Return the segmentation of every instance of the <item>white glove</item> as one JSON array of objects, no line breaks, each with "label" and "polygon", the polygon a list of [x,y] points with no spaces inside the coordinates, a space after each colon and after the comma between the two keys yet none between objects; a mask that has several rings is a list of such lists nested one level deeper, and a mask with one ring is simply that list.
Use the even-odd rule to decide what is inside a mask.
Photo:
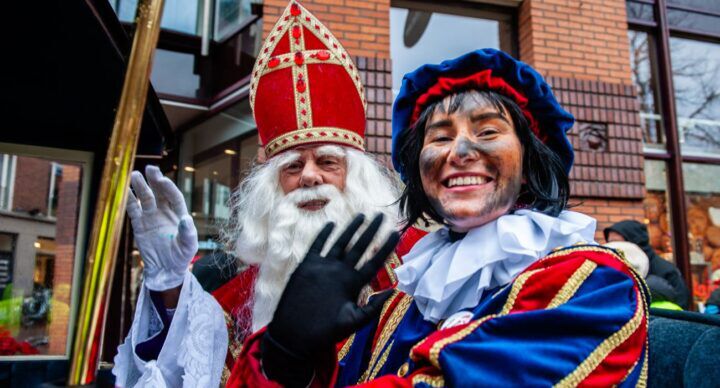
[{"label": "white glove", "polygon": [[192,217],[188,214],[183,195],[170,179],[162,175],[158,167],[149,165],[146,168],[147,184],[140,171],[133,171],[131,175],[131,185],[134,193],[128,192],[127,212],[132,224],[135,240],[144,263],[144,276],[146,288],[155,291],[164,291],[182,285],[190,261],[197,251],[198,247],[197,233]]}]

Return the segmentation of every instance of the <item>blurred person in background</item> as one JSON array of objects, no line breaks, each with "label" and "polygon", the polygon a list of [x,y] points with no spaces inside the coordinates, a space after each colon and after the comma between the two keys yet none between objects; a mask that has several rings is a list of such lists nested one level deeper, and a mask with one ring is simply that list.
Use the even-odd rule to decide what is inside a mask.
[{"label": "blurred person in background", "polygon": [[[691,297],[690,292],[678,268],[672,263],[660,257],[650,245],[647,228],[645,224],[634,220],[625,220],[614,224],[604,230],[604,237],[607,242],[620,241],[629,241],[639,246],[649,258],[649,269],[648,276],[652,275],[661,278],[665,282],[661,282],[653,280],[652,282],[658,285],[663,284],[664,294],[668,302],[671,302],[679,306],[683,309],[688,309]],[[665,288],[664,283],[670,286]]]},{"label": "blurred person in background", "polygon": [[603,245],[622,252],[624,257],[645,281],[650,291],[651,296],[650,307],[674,310],[681,310],[683,309],[670,299],[675,295],[673,288],[665,279],[655,275],[649,274],[649,258],[639,246],[633,243],[626,241],[612,241]]}]

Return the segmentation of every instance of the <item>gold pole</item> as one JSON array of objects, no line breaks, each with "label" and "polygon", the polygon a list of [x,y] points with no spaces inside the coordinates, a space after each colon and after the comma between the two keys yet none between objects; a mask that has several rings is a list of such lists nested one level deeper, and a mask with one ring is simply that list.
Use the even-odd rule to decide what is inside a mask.
[{"label": "gold pole", "polygon": [[121,96],[105,161],[87,254],[81,308],[74,343],[68,385],[85,385],[94,381],[102,340],[109,283],[112,275],[125,213],[129,178],[132,170],[148,91],[149,79],[154,51],[159,37],[163,0],[140,0],[136,15],[136,29]]}]

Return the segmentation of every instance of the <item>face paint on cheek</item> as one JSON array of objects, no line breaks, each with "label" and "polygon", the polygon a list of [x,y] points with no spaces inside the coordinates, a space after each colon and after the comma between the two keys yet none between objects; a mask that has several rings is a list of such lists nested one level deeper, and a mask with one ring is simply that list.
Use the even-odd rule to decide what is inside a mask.
[{"label": "face paint on cheek", "polygon": [[445,159],[445,150],[435,147],[426,147],[421,151],[419,159],[419,164],[421,175],[424,179],[433,179],[440,169]]}]

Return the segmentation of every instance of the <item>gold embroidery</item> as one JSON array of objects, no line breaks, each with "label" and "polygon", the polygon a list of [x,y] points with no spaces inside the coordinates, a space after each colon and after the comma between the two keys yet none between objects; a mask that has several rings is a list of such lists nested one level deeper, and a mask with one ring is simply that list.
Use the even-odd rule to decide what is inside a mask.
[{"label": "gold embroidery", "polygon": [[557,257],[562,256],[581,251],[586,252],[599,252],[603,253],[610,254],[621,261],[627,264],[613,249],[597,245],[580,245],[582,246],[572,245],[574,246],[563,248],[559,248],[543,258],[538,261],[545,261]]},{"label": "gold embroidery", "polygon": [[612,351],[628,339],[639,327],[643,320],[643,308],[639,302],[635,314],[623,327],[606,339],[569,375],[554,386],[559,387],[574,387],[581,383]]},{"label": "gold embroidery", "polygon": [[[363,374],[358,382],[359,383],[367,381],[370,374],[377,369],[378,370],[383,366],[386,360],[382,359],[382,353],[391,335],[395,332],[397,327],[412,303],[412,298],[408,295],[404,294],[394,309],[384,325],[373,350],[367,370]],[[384,317],[388,309],[395,298],[394,294],[386,303],[380,316]],[[392,342],[385,351],[386,354],[392,346]]]},{"label": "gold embroidery", "polygon": [[223,369],[221,377],[221,386],[226,386],[230,376],[231,372],[228,368],[226,364],[224,364],[223,367]]},{"label": "gold embroidery", "polygon": [[544,268],[540,268],[526,272],[517,277],[513,284],[507,300],[503,308],[499,314],[500,316],[508,314],[513,308],[517,298],[525,283],[529,278],[540,271],[544,270]]},{"label": "gold embroidery", "polygon": [[397,278],[394,271],[394,268],[397,268],[401,263],[397,255],[393,252],[388,260],[386,261],[384,266],[389,279],[391,284],[393,285],[397,283]]},{"label": "gold embroidery", "polygon": [[444,387],[445,385],[444,379],[442,375],[437,376],[433,376],[427,375],[419,374],[412,378],[412,385],[423,383],[428,385],[432,387]]},{"label": "gold embroidery", "polygon": [[352,334],[345,343],[341,349],[338,353],[337,357],[338,361],[339,361],[343,360],[348,353],[353,343],[355,338],[355,334]]},{"label": "gold embroidery", "polygon": [[369,381],[374,379],[382,368],[386,362],[390,352],[394,344],[394,341],[391,342],[385,349],[377,363],[374,366],[371,373],[367,377],[365,381]]},{"label": "gold embroidery", "polygon": [[646,345],[646,349],[641,372],[638,382],[636,386],[638,388],[646,388],[647,386],[648,362],[648,348]]},{"label": "gold embroidery", "polygon": [[[364,93],[364,88],[361,82],[360,76],[356,66],[347,51],[336,37],[321,23],[320,23],[313,17],[309,20],[302,16],[297,18],[310,32],[322,42],[341,63],[351,78],[356,87],[363,105],[363,109],[367,110],[367,104]],[[304,9],[302,10],[309,15],[308,11]]]},{"label": "gold embroidery", "polygon": [[280,41],[283,35],[287,33],[292,23],[288,22],[291,18],[291,4],[286,7],[286,8],[266,38],[259,52],[258,57],[254,65],[250,85],[249,101],[252,109],[254,109],[254,100],[258,84],[264,69],[268,67],[268,63],[277,45]]},{"label": "gold embroidery", "polygon": [[[291,36],[288,37],[290,44],[290,52],[293,57],[287,58],[288,62],[294,64],[291,68],[292,72],[293,86],[297,125],[297,129],[305,129],[313,127],[313,117],[310,100],[310,82],[307,71],[307,65],[304,59],[305,40],[304,36],[305,34],[300,21],[297,18],[292,24],[292,29],[294,34],[296,28],[299,29],[299,34],[295,39]],[[303,56],[303,61],[299,65],[294,62],[295,55],[299,55]]]},{"label": "gold embroidery", "polygon": [[636,360],[633,364],[628,370],[626,374],[621,381],[622,382],[623,382],[632,374],[634,370],[637,366],[640,360]]},{"label": "gold embroidery", "polygon": [[[341,66],[342,64],[338,59],[331,55],[328,59],[322,60],[317,58],[317,54],[321,52],[330,53],[326,50],[302,50],[305,64],[309,65],[314,64],[333,64]],[[268,67],[263,70],[262,76],[264,76],[275,71],[287,68],[295,65],[294,59],[296,54],[294,53],[286,53],[284,54],[273,56],[281,62],[277,66],[272,68]]]},{"label": "gold embroidery", "polygon": [[[367,104],[359,73],[350,56],[337,39],[318,19],[297,2],[291,2],[286,8],[273,27],[260,50],[251,78],[249,98],[251,108],[254,109],[254,98],[260,79],[264,73],[271,56],[282,37],[295,22],[303,26],[321,41],[332,55],[345,68],[356,87],[363,105],[363,109],[367,110]],[[296,17],[291,14],[291,9],[294,4],[300,12]],[[287,36],[293,44],[291,36]],[[305,35],[303,30],[300,35]]]},{"label": "gold embroidery", "polygon": [[581,266],[577,269],[569,279],[561,288],[555,296],[546,307],[548,309],[557,307],[565,303],[572,298],[580,287],[596,268],[597,264],[590,260],[585,260]]},{"label": "gold embroidery", "polygon": [[[468,335],[469,335],[483,323],[497,316],[495,314],[491,314],[480,319],[474,321],[468,325],[468,326],[452,335],[442,339],[434,343],[430,350],[430,360],[433,365],[439,369],[441,369],[439,362],[439,356],[442,349],[448,344],[459,341]],[[413,352],[411,349],[411,356]]]},{"label": "gold embroidery", "polygon": [[266,156],[270,157],[289,148],[308,143],[321,141],[342,144],[346,144],[355,148],[364,149],[364,141],[362,137],[354,132],[343,129],[330,127],[317,127],[312,128],[296,130],[285,134],[271,141],[265,148]]}]

